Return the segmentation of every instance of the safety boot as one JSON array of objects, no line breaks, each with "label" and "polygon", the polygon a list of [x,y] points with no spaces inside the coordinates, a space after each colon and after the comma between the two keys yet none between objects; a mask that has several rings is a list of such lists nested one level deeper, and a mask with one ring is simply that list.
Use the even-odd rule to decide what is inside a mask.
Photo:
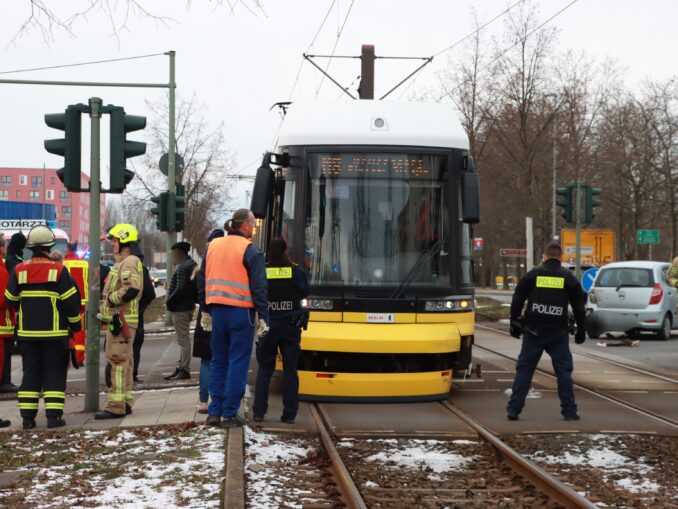
[{"label": "safety boot", "polygon": [[62,427],[66,425],[65,421],[62,417],[58,416],[48,416],[47,419],[47,427],[48,429],[52,429]]},{"label": "safety boot", "polygon": [[28,430],[36,428],[36,422],[34,418],[30,418],[24,417],[23,420],[22,425],[22,429],[24,430]]},{"label": "safety boot", "polygon": [[220,427],[221,425],[221,418],[222,417],[218,416],[209,415],[206,419],[204,424],[207,426],[216,427]]},{"label": "safety boot", "polygon": [[229,418],[224,418],[221,423],[221,427],[225,429],[236,427],[241,427],[245,425],[246,421],[237,415]]},{"label": "safety boot", "polygon": [[0,428],[3,428],[11,426],[11,421],[3,419],[0,419]]}]

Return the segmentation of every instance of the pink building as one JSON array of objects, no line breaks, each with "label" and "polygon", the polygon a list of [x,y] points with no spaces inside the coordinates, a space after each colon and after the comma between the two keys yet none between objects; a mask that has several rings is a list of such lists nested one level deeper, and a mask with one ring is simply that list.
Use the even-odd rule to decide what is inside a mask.
[{"label": "pink building", "polygon": [[[77,240],[82,247],[89,246],[89,225],[90,197],[89,193],[69,193],[56,175],[56,169],[24,168],[0,168],[0,201],[21,202],[30,202],[50,204],[56,206],[58,227],[67,233],[71,241]],[[101,226],[105,227],[103,223],[105,212],[105,195],[101,197]],[[88,186],[89,178],[83,171],[82,176],[83,187]]]}]

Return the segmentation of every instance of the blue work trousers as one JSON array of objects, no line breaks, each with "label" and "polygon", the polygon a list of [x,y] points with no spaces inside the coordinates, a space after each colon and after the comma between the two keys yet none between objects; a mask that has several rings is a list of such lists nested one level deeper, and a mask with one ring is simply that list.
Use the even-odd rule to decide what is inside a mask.
[{"label": "blue work trousers", "polygon": [[255,314],[254,309],[214,304],[211,308],[212,326],[211,342],[212,350],[211,370],[209,381],[209,392],[211,399],[208,409],[209,415],[230,418],[236,415],[245,391],[251,354],[253,349]]},{"label": "blue work trousers", "polygon": [[301,330],[290,323],[289,318],[280,320],[271,319],[270,332],[259,340],[256,351],[256,355],[259,366],[256,382],[253,409],[254,415],[263,417],[268,409],[268,398],[270,381],[275,368],[278,350],[282,354],[283,370],[283,413],[281,418],[295,420],[298,410],[298,395],[299,381],[297,368],[300,352]]},{"label": "blue work trousers", "polygon": [[574,395],[572,374],[573,370],[573,359],[569,347],[569,336],[567,330],[557,329],[543,329],[535,333],[524,333],[521,351],[516,366],[516,372],[511,396],[507,408],[507,412],[512,415],[519,415],[523,408],[531,385],[534,372],[544,351],[549,354],[557,380],[558,393],[561,404],[561,412],[564,417],[575,416],[577,409]]}]

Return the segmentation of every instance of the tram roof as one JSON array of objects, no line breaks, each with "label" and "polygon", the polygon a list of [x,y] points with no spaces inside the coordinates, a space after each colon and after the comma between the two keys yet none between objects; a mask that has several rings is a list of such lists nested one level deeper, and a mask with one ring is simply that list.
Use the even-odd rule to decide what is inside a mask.
[{"label": "tram roof", "polygon": [[[290,105],[281,127],[277,146],[340,145],[389,145],[468,149],[469,145],[468,138],[452,105],[433,103],[392,102],[373,100],[357,100],[351,101],[317,102],[296,102]],[[385,123],[381,128],[377,119],[382,119]]]}]

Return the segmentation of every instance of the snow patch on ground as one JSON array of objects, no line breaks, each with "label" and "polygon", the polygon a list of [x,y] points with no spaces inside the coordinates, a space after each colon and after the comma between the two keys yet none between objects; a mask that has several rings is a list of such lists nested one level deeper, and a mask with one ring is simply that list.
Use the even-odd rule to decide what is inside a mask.
[{"label": "snow patch on ground", "polygon": [[260,432],[256,432],[249,427],[245,427],[245,442],[246,446],[245,463],[245,471],[248,481],[246,487],[247,491],[248,509],[268,509],[274,507],[302,508],[305,503],[300,490],[295,487],[295,472],[292,467],[307,458],[311,450],[303,440],[283,438],[274,435]]},{"label": "snow patch on ground", "polygon": [[[378,453],[367,457],[365,461],[383,463],[389,466],[394,463],[398,467],[421,469],[429,469],[437,474],[454,470],[463,470],[467,465],[475,460],[476,456],[467,456],[451,452],[445,448],[445,443],[435,440],[410,440],[407,445],[401,445],[397,448]],[[393,443],[389,440],[375,440],[380,443]]]},{"label": "snow patch on ground", "polygon": [[[155,431],[158,436],[167,438],[152,438],[143,434],[146,429],[140,427],[141,436],[127,430],[116,433],[105,431],[86,431],[81,434],[91,439],[97,437],[106,448],[93,453],[76,445],[67,451],[79,453],[79,467],[58,462],[47,467],[24,469],[32,472],[36,481],[29,488],[17,487],[26,492],[27,506],[43,509],[50,509],[68,507],[72,509],[89,508],[143,509],[151,507],[167,509],[180,507],[190,509],[219,508],[219,496],[224,467],[224,433],[216,430],[194,429],[179,440],[177,436],[164,431]],[[29,452],[34,456],[54,455],[50,449],[56,440],[48,437],[34,443],[46,449]],[[110,464],[111,475],[91,475],[82,477],[82,471],[88,472],[90,465],[101,465]],[[63,489],[79,479],[85,480],[84,490]],[[177,441],[183,444],[183,448],[177,445]],[[3,498],[0,491],[0,507]]]},{"label": "snow patch on ground", "polygon": [[[538,451],[531,455],[532,459],[552,464],[561,464],[582,467],[596,468],[602,471],[604,482],[612,482],[618,487],[632,493],[649,493],[661,489],[660,485],[648,479],[647,476],[653,471],[653,467],[647,464],[644,457],[632,458],[618,452],[626,448],[623,444],[611,443],[610,435],[596,434],[590,436],[595,445],[586,449],[581,446],[573,447],[571,451],[565,451],[558,455],[548,455],[543,451]],[[620,474],[630,476],[618,479]]]}]

